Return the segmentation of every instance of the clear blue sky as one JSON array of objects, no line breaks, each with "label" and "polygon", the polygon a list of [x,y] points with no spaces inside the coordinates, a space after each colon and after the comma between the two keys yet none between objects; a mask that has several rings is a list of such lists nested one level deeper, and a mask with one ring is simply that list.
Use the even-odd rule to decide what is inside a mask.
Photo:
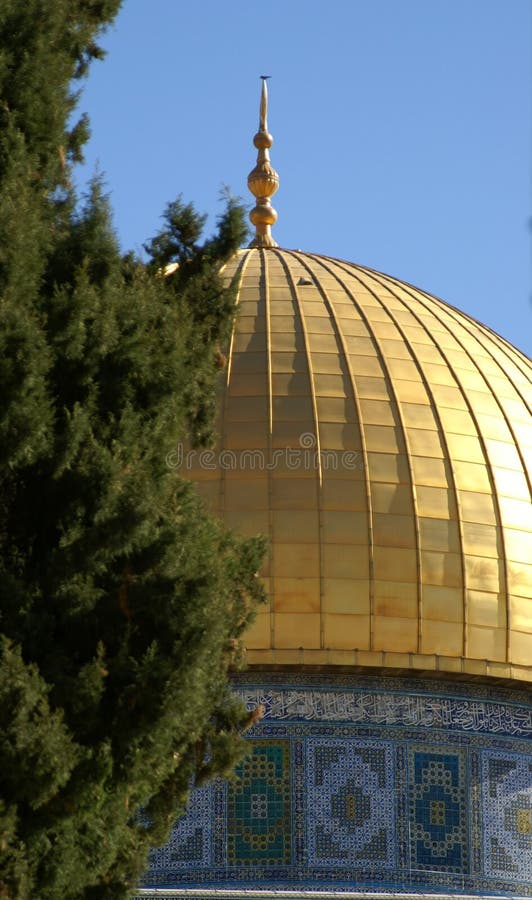
[{"label": "clear blue sky", "polygon": [[211,230],[220,208],[218,196],[224,183],[248,201],[246,178],[256,159],[251,140],[257,126],[261,73],[271,74],[269,124],[275,139],[271,159],[282,181],[273,202],[280,216],[273,233],[281,246],[294,247],[355,261],[408,280],[472,314],[532,356],[532,190],[531,161],[532,6],[528,0],[270,0],[261,4],[255,0],[125,0],[120,15],[103,40],[109,56],[93,66],[79,105],[91,118],[92,136],[79,183],[99,166],[111,195],[117,231],[124,249],[137,249],[158,230],[165,205],[179,193],[208,215]]}]

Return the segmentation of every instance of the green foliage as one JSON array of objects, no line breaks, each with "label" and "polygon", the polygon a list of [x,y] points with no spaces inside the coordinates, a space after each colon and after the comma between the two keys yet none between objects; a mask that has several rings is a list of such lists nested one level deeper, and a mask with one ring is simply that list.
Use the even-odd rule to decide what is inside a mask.
[{"label": "green foliage", "polygon": [[[147,246],[149,264],[121,254],[110,221],[107,198],[96,180],[80,207],[70,185],[70,164],[80,157],[86,124],[67,128],[75,100],[70,85],[99,54],[97,35],[118,9],[116,0],[6,0],[0,10],[0,561],[0,898],[45,900],[125,898],[145,867],[148,847],[163,841],[193,781],[231,770],[242,751],[240,734],[249,716],[230,696],[226,672],[238,661],[239,639],[262,592],[256,574],[263,553],[260,540],[243,542],[207,516],[193,488],[166,466],[166,457],[182,439],[202,444],[211,435],[218,355],[231,327],[234,296],[219,278],[219,268],[245,238],[242,209],[230,200],[212,239],[202,240],[203,218],[179,199],[168,207],[162,231]],[[162,273],[172,263],[180,263],[170,278]]]}]

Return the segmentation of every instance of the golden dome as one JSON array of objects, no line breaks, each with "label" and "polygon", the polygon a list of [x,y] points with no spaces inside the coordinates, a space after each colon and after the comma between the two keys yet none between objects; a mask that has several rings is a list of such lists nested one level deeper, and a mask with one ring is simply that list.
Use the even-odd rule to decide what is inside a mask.
[{"label": "golden dome", "polygon": [[238,311],[226,368],[219,427],[220,443],[213,453],[186,461],[209,504],[230,526],[246,534],[264,533],[270,540],[264,574],[269,599],[246,637],[248,663],[258,665],[373,666],[412,670],[455,672],[532,680],[532,362],[484,325],[419,289],[361,266],[298,251],[249,249],[241,251],[225,269],[226,278],[239,280]]}]

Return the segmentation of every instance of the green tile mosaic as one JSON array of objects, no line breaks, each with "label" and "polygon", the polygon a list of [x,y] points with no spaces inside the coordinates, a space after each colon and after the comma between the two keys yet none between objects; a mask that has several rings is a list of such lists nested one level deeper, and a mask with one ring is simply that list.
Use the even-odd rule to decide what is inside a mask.
[{"label": "green tile mosaic", "polygon": [[228,785],[227,812],[227,861],[230,866],[249,865],[281,865],[291,863],[291,834],[290,747],[289,740],[256,740],[252,742],[250,754],[237,769],[237,778]]}]

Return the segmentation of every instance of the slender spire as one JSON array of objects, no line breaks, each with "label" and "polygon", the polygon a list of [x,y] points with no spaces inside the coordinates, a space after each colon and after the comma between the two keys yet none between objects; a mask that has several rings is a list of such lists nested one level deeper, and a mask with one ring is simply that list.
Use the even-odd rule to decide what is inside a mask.
[{"label": "slender spire", "polygon": [[254,146],[258,149],[257,164],[248,177],[248,185],[249,189],[256,199],[256,204],[250,214],[250,219],[256,230],[255,236],[248,247],[278,247],[271,235],[271,226],[277,221],[277,213],[270,203],[270,198],[277,190],[279,186],[279,176],[270,164],[269,149],[273,143],[273,137],[268,131],[267,121],[268,101],[267,80],[270,76],[263,75],[262,80],[262,89],[260,106],[259,129],[253,140]]}]

